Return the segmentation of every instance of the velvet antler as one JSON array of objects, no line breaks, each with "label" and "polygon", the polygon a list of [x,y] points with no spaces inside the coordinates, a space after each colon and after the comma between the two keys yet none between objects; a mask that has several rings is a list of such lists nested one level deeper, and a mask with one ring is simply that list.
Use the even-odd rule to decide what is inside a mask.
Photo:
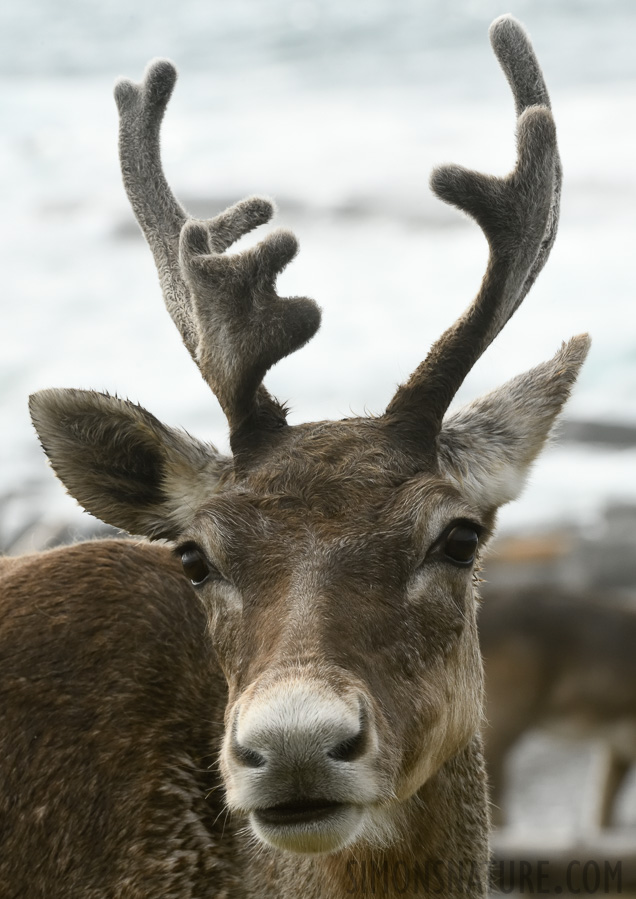
[{"label": "velvet antler", "polygon": [[203,376],[219,400],[229,422],[232,448],[237,452],[247,449],[269,431],[285,425],[285,410],[262,386],[263,376],[275,362],[299,348],[313,336],[320,325],[320,309],[308,298],[280,298],[275,291],[275,279],[297,252],[297,241],[289,231],[276,230],[254,247],[232,256],[224,253],[236,240],[270,219],[275,209],[270,201],[256,197],[243,200],[212,219],[201,222],[190,217],[175,198],[165,178],[160,158],[159,137],[161,122],[176,80],[176,68],[167,60],[157,60],[149,64],[141,85],[121,79],[114,90],[120,116],[120,159],[125,188],[139,224],[153,252],[167,309]]},{"label": "velvet antler", "polygon": [[489,30],[492,46],[512,88],[518,117],[517,128],[518,159],[515,169],[505,178],[489,176],[454,165],[440,167],[432,173],[431,187],[440,198],[470,214],[483,229],[489,245],[489,262],[479,293],[469,308],[437,341],[406,384],[399,388],[384,414],[386,422],[410,433],[419,440],[423,437],[436,438],[445,413],[467,374],[519,306],[545,263],[556,235],[560,195],[561,169],[547,90],[529,39],[521,25],[511,17],[505,16],[495,21]]}]

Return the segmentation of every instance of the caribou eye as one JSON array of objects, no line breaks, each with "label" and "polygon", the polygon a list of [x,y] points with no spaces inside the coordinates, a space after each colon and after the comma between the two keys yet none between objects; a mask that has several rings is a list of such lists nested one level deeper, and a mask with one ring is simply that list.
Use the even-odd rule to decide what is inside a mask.
[{"label": "caribou eye", "polygon": [[461,523],[456,525],[449,531],[444,540],[441,547],[442,551],[447,558],[456,564],[468,566],[473,563],[479,540],[479,536],[475,529],[467,523]]},{"label": "caribou eye", "polygon": [[180,555],[183,568],[185,574],[195,586],[199,585],[206,581],[210,574],[212,569],[201,550],[194,546],[189,546],[180,551]]}]

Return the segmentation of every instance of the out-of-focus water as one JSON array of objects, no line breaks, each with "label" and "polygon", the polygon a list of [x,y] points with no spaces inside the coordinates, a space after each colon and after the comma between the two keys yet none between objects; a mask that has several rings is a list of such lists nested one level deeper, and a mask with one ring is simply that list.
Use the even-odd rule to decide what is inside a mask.
[{"label": "out-of-focus water", "polygon": [[[507,86],[488,45],[487,26],[499,13],[511,11],[527,24],[544,67],[557,119],[565,171],[562,226],[551,260],[519,313],[473,371],[458,398],[465,401],[553,354],[562,339],[589,329],[595,342],[568,414],[582,418],[636,422],[636,321],[633,260],[636,217],[636,55],[636,5],[629,0],[514,0],[503,7],[488,0],[321,0],[189,0],[147,3],[11,0],[0,12],[0,223],[2,262],[2,343],[0,357],[0,496],[6,496],[0,526],[10,532],[32,515],[71,518],[78,514],[46,470],[25,410],[27,393],[47,385],[105,389],[138,400],[161,418],[225,446],[225,424],[217,404],[205,388],[164,312],[150,255],[135,230],[119,178],[112,83],[119,74],[139,78],[149,57],[170,56],[179,65],[180,79],[165,122],[163,143],[166,171],[179,197],[207,216],[246,193],[262,192],[279,200],[279,223],[293,228],[301,239],[302,253],[280,280],[282,292],[313,295],[324,308],[324,326],[310,346],[279,364],[267,379],[271,391],[292,403],[294,421],[383,410],[395,387],[424,357],[430,343],[473,297],[485,266],[487,248],[478,228],[431,198],[426,184],[431,166],[449,160],[501,174],[512,166],[514,116]],[[564,519],[592,521],[608,499],[636,498],[636,452],[561,445],[544,455],[524,499],[501,516],[504,528]]]}]

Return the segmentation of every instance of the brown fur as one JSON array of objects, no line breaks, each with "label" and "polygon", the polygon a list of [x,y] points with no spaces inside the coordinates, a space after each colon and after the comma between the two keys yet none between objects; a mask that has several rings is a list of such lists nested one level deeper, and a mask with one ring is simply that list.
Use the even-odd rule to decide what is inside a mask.
[{"label": "brown fur", "polygon": [[0,895],[41,899],[206,895],[210,882],[231,881],[233,868],[227,864],[231,838],[223,837],[223,801],[214,764],[227,689],[205,635],[205,615],[168,548],[129,541],[98,541],[24,557],[3,569],[0,584],[2,598],[0,636],[2,762],[0,776]]}]

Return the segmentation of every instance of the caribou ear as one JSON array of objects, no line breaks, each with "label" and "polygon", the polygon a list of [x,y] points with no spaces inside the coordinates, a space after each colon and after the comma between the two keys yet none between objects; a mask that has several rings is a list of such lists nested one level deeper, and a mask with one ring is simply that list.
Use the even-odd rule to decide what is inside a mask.
[{"label": "caribou ear", "polygon": [[217,491],[232,461],[221,456],[214,447],[200,443],[184,432],[168,428],[140,406],[111,396],[90,391],[49,389],[32,395],[29,402],[32,420],[52,467],[71,495],[89,512],[116,527],[153,538],[175,538],[208,496]]},{"label": "caribou ear", "polygon": [[544,445],[556,418],[569,395],[591,343],[588,335],[579,335],[566,343],[552,359],[521,375],[460,410],[445,420],[439,437],[438,456],[441,469],[477,507],[485,511],[492,511],[519,496],[532,464]]}]

